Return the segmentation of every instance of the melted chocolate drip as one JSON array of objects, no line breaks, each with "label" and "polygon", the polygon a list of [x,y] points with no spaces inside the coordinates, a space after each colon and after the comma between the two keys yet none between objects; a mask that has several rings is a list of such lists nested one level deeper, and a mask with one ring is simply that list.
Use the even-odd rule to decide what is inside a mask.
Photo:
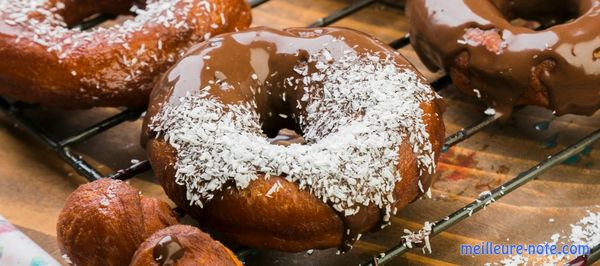
[{"label": "melted chocolate drip", "polygon": [[157,243],[153,250],[153,258],[159,265],[164,266],[173,265],[178,259],[182,258],[185,252],[183,247],[175,236],[165,236]]},{"label": "melted chocolate drip", "polygon": [[336,211],[336,213],[342,222],[344,226],[343,239],[341,245],[337,248],[343,253],[347,252],[352,249],[353,245],[359,238],[360,233],[364,230],[366,221],[368,217],[367,207],[363,205],[357,214],[349,216],[346,215],[342,212]]},{"label": "melted chocolate drip", "polygon": [[[576,114],[591,115],[600,108],[600,63],[597,52],[600,47],[600,31],[598,27],[598,15],[600,15],[600,0],[553,1],[531,0],[412,0],[407,2],[406,10],[411,22],[411,42],[423,62],[432,70],[443,69],[450,74],[459,55],[464,52],[468,52],[467,66],[469,86],[481,92],[482,98],[486,103],[504,113],[510,113],[513,107],[525,103],[537,104],[555,110],[557,115],[571,113]],[[485,44],[472,45],[465,41],[465,33],[473,29],[485,31],[493,30],[497,32],[497,40],[502,42],[499,52],[492,51]],[[511,20],[518,18],[539,20],[544,24],[552,22],[568,21],[573,15],[578,17],[570,22],[536,30],[510,24]],[[532,101],[525,95],[533,93],[532,84],[538,80],[549,101]],[[534,69],[541,69],[540,73],[536,73]],[[545,68],[544,65],[553,65]]]}]

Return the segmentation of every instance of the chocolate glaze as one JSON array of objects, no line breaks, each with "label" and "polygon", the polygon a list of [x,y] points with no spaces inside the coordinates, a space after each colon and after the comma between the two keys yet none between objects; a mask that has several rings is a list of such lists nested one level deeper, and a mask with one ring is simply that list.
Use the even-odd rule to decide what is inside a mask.
[{"label": "chocolate glaze", "polygon": [[[598,51],[600,44],[599,28],[600,18],[600,0],[569,0],[553,1],[531,0],[407,0],[407,11],[411,24],[411,43],[425,64],[432,70],[443,69],[449,73],[458,55],[466,51],[468,55],[468,73],[470,88],[480,90],[483,100],[491,106],[509,113],[514,106],[522,104],[535,104],[555,110],[557,115],[569,113],[590,115],[600,108],[600,63]],[[466,30],[475,28],[484,30],[497,29],[505,46],[499,54],[491,52],[484,46],[475,46],[460,43]],[[578,16],[574,21],[557,25],[538,31],[525,27],[514,26],[508,21],[519,18],[539,21],[543,27]],[[530,101],[526,95],[536,88],[541,88],[546,99],[542,101]]]},{"label": "chocolate glaze", "polygon": [[156,245],[153,250],[153,257],[156,262],[161,266],[166,265],[174,265],[179,259],[183,257],[185,251],[181,244],[175,236],[170,236],[170,235],[162,238]]},{"label": "chocolate glaze", "polygon": [[[340,220],[343,222],[345,230],[343,233],[343,241],[338,248],[342,253],[349,252],[352,248],[354,243],[359,240],[360,236],[362,232],[361,231],[365,224],[369,224],[371,215],[378,215],[382,216],[383,212],[376,208],[362,207],[356,214],[349,216],[344,215],[344,213],[340,212],[336,212]],[[387,222],[383,222],[383,219],[379,219],[381,225],[389,223]]]},{"label": "chocolate glaze", "polygon": [[[153,117],[159,110],[162,103],[177,104],[179,99],[187,94],[209,86],[211,94],[218,98],[225,104],[248,102],[255,98],[257,105],[257,110],[261,115],[264,131],[270,137],[275,137],[280,129],[285,128],[301,133],[294,118],[303,112],[304,106],[297,108],[297,102],[304,94],[303,86],[294,83],[291,87],[285,80],[286,78],[301,79],[302,75],[296,72],[293,67],[308,59],[309,55],[317,53],[326,45],[334,61],[341,58],[348,49],[362,54],[367,52],[384,51],[391,53],[397,52],[379,41],[352,30],[335,28],[310,29],[294,28],[281,31],[265,28],[255,28],[249,31],[220,35],[192,48],[177,65],[172,68],[158,83],[151,96],[148,117]],[[400,66],[416,71],[408,61],[398,59],[396,63]],[[315,62],[306,63],[308,74],[316,71]],[[151,132],[146,128],[143,137],[147,137]],[[277,114],[285,114],[288,118],[282,118]]]},{"label": "chocolate glaze", "polygon": [[[381,52],[393,54],[398,53],[380,41],[357,31],[334,27],[313,29],[301,28],[293,28],[280,31],[262,27],[240,32],[220,35],[191,49],[178,64],[166,73],[151,94],[150,103],[146,117],[154,117],[160,110],[162,104],[177,105],[181,97],[209,86],[211,94],[225,104],[256,101],[257,111],[260,115],[263,130],[268,137],[275,138],[282,128],[286,128],[302,134],[296,118],[305,112],[305,102],[299,101],[305,93],[302,83],[287,83],[286,78],[302,79],[303,75],[297,72],[307,71],[308,75],[317,71],[316,62],[309,62],[309,55],[318,53],[326,46],[334,61],[344,57],[344,52],[350,50],[361,54]],[[357,214],[348,217],[342,213],[337,213],[344,225],[344,239],[340,247],[341,251],[347,251],[358,238],[360,228],[363,228],[368,216],[373,214],[365,207]],[[410,63],[398,55],[395,60],[398,66],[418,72]],[[142,136],[142,145],[154,134],[147,125],[149,119],[146,119]],[[423,184],[430,184],[429,175],[423,175]],[[284,114],[287,118],[282,117],[278,114]]]}]

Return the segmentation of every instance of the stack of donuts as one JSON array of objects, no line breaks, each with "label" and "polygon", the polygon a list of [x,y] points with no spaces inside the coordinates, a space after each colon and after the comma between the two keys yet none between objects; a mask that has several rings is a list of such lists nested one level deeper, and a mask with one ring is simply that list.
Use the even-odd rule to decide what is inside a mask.
[{"label": "stack of donuts", "polygon": [[[206,228],[239,245],[292,252],[314,249],[336,248],[345,253],[366,232],[385,227],[396,212],[429,191],[444,137],[443,102],[424,78],[401,54],[370,35],[346,28],[295,28],[280,30],[263,27],[248,29],[251,19],[248,5],[243,0],[157,0],[139,1],[6,0],[0,2],[0,93],[18,100],[70,108],[106,106],[148,107],[143,126],[141,140],[160,185],[172,202]],[[561,1],[551,4],[534,1],[407,0],[406,7],[411,23],[411,43],[430,70],[446,70],[457,87],[509,115],[514,106],[530,104],[551,108],[558,113],[593,114],[600,105],[600,51],[594,17],[600,10],[597,0]],[[242,265],[231,251],[198,228],[180,224],[168,203],[144,196],[124,182],[104,179],[81,186],[68,199],[58,221],[58,242],[68,262],[78,265]],[[95,13],[136,14],[135,18],[120,25],[83,31],[72,27]],[[536,29],[510,24],[515,17],[540,21]],[[551,25],[575,16],[570,23]]]}]

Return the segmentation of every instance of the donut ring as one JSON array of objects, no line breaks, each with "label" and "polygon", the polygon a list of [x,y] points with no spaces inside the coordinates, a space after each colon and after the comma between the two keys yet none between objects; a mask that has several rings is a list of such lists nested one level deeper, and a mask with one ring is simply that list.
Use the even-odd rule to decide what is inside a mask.
[{"label": "donut ring", "polygon": [[[220,35],[194,48],[162,78],[153,91],[144,127],[143,140],[155,173],[168,196],[189,214],[239,243],[254,247],[291,251],[336,247],[346,250],[365,232],[387,221],[391,215],[428,189],[444,135],[441,102],[410,63],[394,50],[369,36],[352,30],[339,28],[273,30],[268,28],[258,28],[242,32]],[[293,144],[282,146],[270,144],[266,137],[274,137],[282,127],[302,132],[306,145]]]},{"label": "donut ring", "polygon": [[[24,0],[4,0],[0,5],[0,95],[7,95],[22,101],[72,108],[82,108],[98,106],[145,106],[155,77],[173,64],[188,47],[215,34],[247,28],[251,20],[249,6],[242,0],[150,0],[138,8],[133,0],[101,1],[49,0],[28,1]],[[132,14],[137,14],[136,18],[108,28],[97,28],[87,31],[69,28],[82,22],[85,18],[97,13],[120,14]]]},{"label": "donut ring", "polygon": [[[508,115],[516,105],[535,105],[554,110],[557,115],[568,114],[591,115],[600,108],[600,36],[597,16],[600,11],[600,0],[555,1],[521,0],[408,0],[406,10],[410,20],[411,43],[424,63],[432,70],[443,69],[449,74],[457,87],[466,93],[479,96],[489,105]],[[512,25],[510,21],[517,18],[539,21],[542,26],[550,26],[537,31],[528,27]],[[555,21],[565,21],[575,17],[571,22],[551,26]]]}]

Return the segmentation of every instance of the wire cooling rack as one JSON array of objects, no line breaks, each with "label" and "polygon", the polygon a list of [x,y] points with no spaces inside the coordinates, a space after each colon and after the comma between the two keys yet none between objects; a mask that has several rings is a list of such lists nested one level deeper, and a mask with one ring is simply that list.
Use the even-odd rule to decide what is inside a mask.
[{"label": "wire cooling rack", "polygon": [[[117,179],[127,179],[151,169],[148,160],[141,161],[108,175],[104,176],[87,161],[70,149],[73,145],[89,139],[126,121],[134,121],[140,118],[145,109],[127,109],[98,123],[94,124],[71,136],[63,139],[55,139],[23,113],[25,109],[36,108],[36,105],[10,101],[0,96],[0,111],[10,118],[33,136],[46,145],[81,175],[89,181],[93,181],[105,177]],[[587,147],[600,139],[600,128],[555,154],[550,156],[533,167],[523,172],[470,203],[432,224],[430,238],[446,230],[499,199],[507,195],[553,167],[582,152]],[[487,116],[479,122],[465,127],[446,138],[443,149],[446,150],[496,122],[503,114],[498,113]],[[308,27],[321,27],[329,25],[379,1],[377,0],[359,0],[341,9],[336,11],[312,23]],[[410,250],[409,246],[401,241],[397,245],[363,263],[363,265],[383,265]],[[600,259],[600,244],[591,248],[591,253],[576,258],[568,264],[572,265],[584,261],[590,264]],[[114,17],[102,15],[79,25],[80,29],[88,29]],[[399,49],[410,44],[410,38],[408,34],[388,44],[393,48]],[[437,92],[451,82],[447,75],[430,83]],[[241,259],[257,251],[243,249],[236,253]],[[249,3],[254,9],[270,0],[250,0]]]}]

